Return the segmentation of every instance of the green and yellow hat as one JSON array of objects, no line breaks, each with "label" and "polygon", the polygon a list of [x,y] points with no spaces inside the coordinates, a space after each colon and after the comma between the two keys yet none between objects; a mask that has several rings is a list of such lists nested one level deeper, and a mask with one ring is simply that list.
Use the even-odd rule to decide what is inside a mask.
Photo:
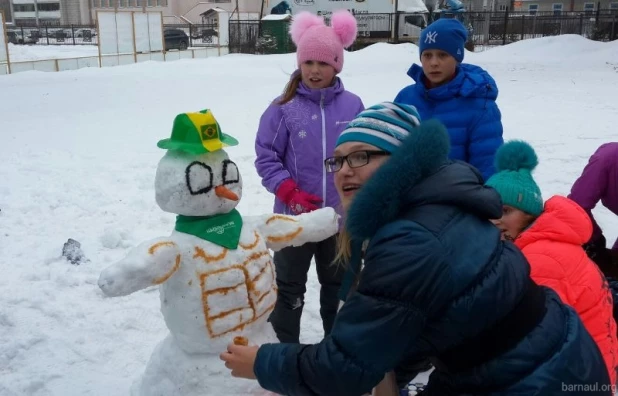
[{"label": "green and yellow hat", "polygon": [[233,146],[238,145],[238,141],[231,136],[223,133],[213,114],[208,108],[195,113],[183,113],[176,116],[174,120],[172,133],[170,138],[161,140],[157,144],[158,147],[163,149],[184,151],[193,154],[201,154],[216,151],[228,146]]}]

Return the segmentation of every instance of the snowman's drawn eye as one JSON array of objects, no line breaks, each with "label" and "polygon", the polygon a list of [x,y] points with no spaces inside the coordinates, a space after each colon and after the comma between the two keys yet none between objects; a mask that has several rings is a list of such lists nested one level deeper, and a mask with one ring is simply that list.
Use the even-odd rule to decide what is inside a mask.
[{"label": "snowman's drawn eye", "polygon": [[213,177],[212,168],[202,162],[194,161],[186,167],[185,174],[187,187],[192,195],[207,194],[213,187]]},{"label": "snowman's drawn eye", "polygon": [[229,160],[223,160],[223,166],[222,175],[223,185],[238,183],[239,181],[239,171],[237,165],[233,161]]}]

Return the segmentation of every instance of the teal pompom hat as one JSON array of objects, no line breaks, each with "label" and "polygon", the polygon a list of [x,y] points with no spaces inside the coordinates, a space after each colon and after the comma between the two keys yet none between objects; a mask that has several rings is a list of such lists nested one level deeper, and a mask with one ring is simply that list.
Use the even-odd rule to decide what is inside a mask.
[{"label": "teal pompom hat", "polygon": [[496,152],[495,165],[497,172],[485,184],[495,189],[501,196],[504,205],[508,205],[535,216],[539,216],[543,210],[543,200],[540,189],[534,180],[531,174],[533,170],[538,164],[538,158],[533,148],[527,142],[516,140],[504,143]]}]

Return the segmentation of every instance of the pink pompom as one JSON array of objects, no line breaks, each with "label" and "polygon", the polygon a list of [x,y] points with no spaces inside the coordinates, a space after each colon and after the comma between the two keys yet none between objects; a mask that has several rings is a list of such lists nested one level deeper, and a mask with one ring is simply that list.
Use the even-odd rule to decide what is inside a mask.
[{"label": "pink pompom", "polygon": [[306,31],[310,28],[314,26],[323,26],[324,22],[323,18],[306,11],[293,16],[293,20],[290,27],[290,34],[293,41],[297,46],[301,38]]},{"label": "pink pompom", "polygon": [[332,14],[331,22],[331,26],[336,34],[339,38],[344,47],[348,47],[353,44],[356,38],[357,34],[357,22],[354,16],[346,10],[339,10]]}]

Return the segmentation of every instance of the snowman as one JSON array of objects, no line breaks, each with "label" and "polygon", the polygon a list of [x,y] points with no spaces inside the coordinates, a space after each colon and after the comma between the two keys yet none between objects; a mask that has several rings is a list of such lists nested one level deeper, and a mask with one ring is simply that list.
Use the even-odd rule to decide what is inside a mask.
[{"label": "snowman", "polygon": [[97,283],[106,296],[124,296],[154,285],[159,285],[161,311],[170,333],[155,347],[143,375],[132,385],[131,394],[137,396],[259,395],[268,393],[260,389],[256,382],[232,378],[219,357],[231,341],[254,345],[278,341],[268,319],[276,300],[275,272],[270,251],[326,239],[338,231],[338,217],[331,207],[296,216],[272,214],[250,217],[243,216],[235,209],[242,195],[242,179],[238,168],[222,148],[239,144],[234,138],[224,133],[209,109],[194,113],[182,113],[175,118],[171,138],[159,141],[158,147],[168,150],[158,164],[155,180],[156,202],[161,209],[178,215],[171,235],[144,242],[130,251],[126,257],[103,271]]}]

